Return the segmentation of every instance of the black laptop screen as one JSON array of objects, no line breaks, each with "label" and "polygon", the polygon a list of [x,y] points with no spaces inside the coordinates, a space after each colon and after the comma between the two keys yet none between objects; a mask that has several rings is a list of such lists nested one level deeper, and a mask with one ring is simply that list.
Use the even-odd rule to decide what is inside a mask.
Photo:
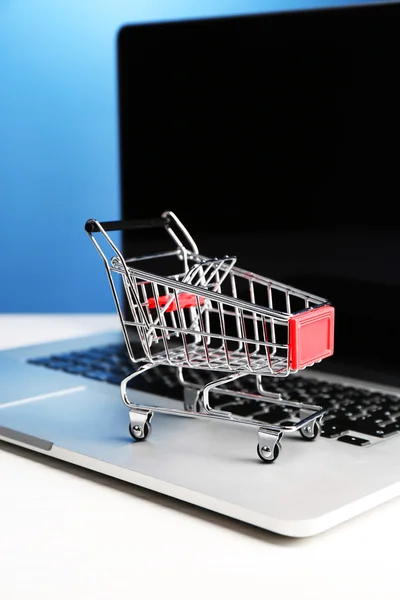
[{"label": "black laptop screen", "polygon": [[[396,369],[400,358],[396,340],[400,334],[400,229],[397,209],[399,194],[399,115],[400,97],[398,79],[400,4],[375,6],[123,27],[118,39],[122,208],[124,218],[158,216],[164,209],[174,210],[197,240],[202,253],[207,255],[236,254],[241,266],[329,298],[337,309],[335,360]],[[146,249],[158,248],[159,240],[147,233]],[[126,253],[137,251],[125,240]]]}]

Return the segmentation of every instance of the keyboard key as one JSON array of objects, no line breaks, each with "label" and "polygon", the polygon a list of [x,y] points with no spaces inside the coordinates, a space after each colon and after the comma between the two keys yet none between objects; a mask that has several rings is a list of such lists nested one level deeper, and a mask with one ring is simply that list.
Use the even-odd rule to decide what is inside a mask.
[{"label": "keyboard key", "polygon": [[224,411],[231,412],[236,415],[246,417],[253,415],[261,410],[265,404],[264,402],[261,402],[249,400],[242,403],[237,403],[225,404],[220,408]]},{"label": "keyboard key", "polygon": [[[311,399],[309,394],[303,389],[294,389],[289,392],[288,395],[290,399],[291,400],[303,402],[309,402]],[[311,400],[314,402],[314,399]]]},{"label": "keyboard key", "polygon": [[[387,437],[399,432],[400,430],[400,424],[398,423],[390,423],[383,427],[382,427],[376,431],[375,435],[378,437],[383,437],[381,438]],[[379,423],[378,426],[379,428]]]},{"label": "keyboard key", "polygon": [[[135,370],[134,366],[130,366],[132,367],[119,367],[110,369],[110,373],[113,375],[119,376],[120,378],[124,378],[130,374]],[[143,378],[146,380],[145,376]],[[145,375],[146,373],[142,374]]]},{"label": "keyboard key", "polygon": [[66,367],[67,367],[69,363],[68,362],[59,360],[52,359],[45,365],[48,367],[57,370],[63,370],[65,366]]},{"label": "keyboard key", "polygon": [[92,370],[94,371],[90,371],[84,374],[84,376],[97,380],[103,381],[107,381],[108,377],[108,373],[103,371],[96,371]]},{"label": "keyboard key", "polygon": [[338,437],[338,441],[358,446],[366,446],[370,444],[370,441],[366,439],[348,435]]},{"label": "keyboard key", "polygon": [[376,437],[380,437],[382,438],[392,434],[399,430],[399,424],[390,422],[385,424],[380,423],[376,423],[375,419],[371,416],[362,418],[355,422],[351,423],[351,426],[347,429],[350,429],[356,432],[361,433],[367,434]]},{"label": "keyboard key", "polygon": [[372,417],[375,423],[383,422],[388,420],[390,417],[392,413],[390,411],[384,410],[380,410],[374,411],[370,416]]},{"label": "keyboard key", "polygon": [[310,395],[309,398],[311,403],[317,405],[321,406],[323,408],[328,408],[332,406],[334,402],[333,398],[330,395],[326,394],[316,394],[314,395]]},{"label": "keyboard key", "polygon": [[279,407],[272,407],[264,412],[257,413],[252,416],[256,420],[263,421],[272,424],[276,424],[281,422],[285,420],[290,420],[289,417],[293,414],[290,410]]},{"label": "keyboard key", "polygon": [[61,369],[65,372],[72,374],[76,374],[81,375],[86,373],[87,369],[85,365],[74,364],[70,364]]},{"label": "keyboard key", "polygon": [[108,373],[107,376],[106,381],[111,384],[120,385],[122,380],[123,379],[115,375]]},{"label": "keyboard key", "polygon": [[327,420],[324,420],[322,427],[321,436],[329,438],[335,438],[348,431],[348,430],[353,428],[352,426],[353,424],[346,419],[335,418]]}]

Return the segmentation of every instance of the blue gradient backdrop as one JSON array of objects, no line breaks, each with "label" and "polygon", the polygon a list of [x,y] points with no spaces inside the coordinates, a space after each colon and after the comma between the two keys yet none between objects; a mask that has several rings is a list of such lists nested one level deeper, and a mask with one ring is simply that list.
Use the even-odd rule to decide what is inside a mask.
[{"label": "blue gradient backdrop", "polygon": [[84,220],[92,216],[102,219],[118,218],[119,213],[119,193],[115,39],[119,27],[127,23],[273,11],[353,4],[358,2],[298,0],[124,0],[0,0],[0,247],[1,255],[0,312],[108,312],[114,309],[102,265],[83,231]]}]

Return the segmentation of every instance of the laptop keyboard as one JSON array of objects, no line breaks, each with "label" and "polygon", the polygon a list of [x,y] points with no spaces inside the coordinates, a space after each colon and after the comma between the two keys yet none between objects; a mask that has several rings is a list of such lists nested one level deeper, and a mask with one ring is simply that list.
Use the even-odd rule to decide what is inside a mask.
[{"label": "laptop keyboard", "polygon": [[[383,439],[400,432],[400,396],[346,385],[336,384],[311,378],[292,375],[286,378],[264,377],[264,388],[273,392],[281,394],[284,400],[292,400],[320,405],[327,410],[322,429],[322,436],[361,447],[369,445],[370,441],[362,436],[366,435]],[[78,351],[31,359],[29,363],[78,375],[116,385],[120,384],[122,379],[133,372],[134,368],[127,355],[125,346],[120,343]],[[246,417],[277,425],[288,425],[299,420],[299,415],[292,409],[262,401],[246,400],[215,393],[212,400],[213,407]],[[177,380],[175,369],[163,366],[153,368],[131,381],[128,387],[183,400],[183,389]],[[256,393],[254,377],[239,379],[231,385],[239,391],[244,390]],[[200,371],[187,371],[193,382],[203,384],[210,380],[211,373]]]}]

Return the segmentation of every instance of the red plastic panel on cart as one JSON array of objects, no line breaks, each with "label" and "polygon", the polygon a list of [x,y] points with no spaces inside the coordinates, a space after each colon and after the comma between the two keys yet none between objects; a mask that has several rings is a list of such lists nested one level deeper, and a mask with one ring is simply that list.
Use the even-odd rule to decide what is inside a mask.
[{"label": "red plastic panel on cart", "polygon": [[311,365],[317,361],[323,359],[332,355],[334,350],[334,309],[331,305],[309,310],[303,313],[291,317],[289,321],[289,352],[290,368],[296,370]]},{"label": "red plastic panel on cart", "polygon": [[[182,292],[183,293],[178,294],[178,298],[179,308],[183,309],[197,306],[195,294],[186,293]],[[171,299],[171,295],[166,295],[157,297],[157,302],[159,307],[165,306]],[[165,312],[173,312],[177,310],[177,304],[174,298],[173,300],[167,308]],[[152,309],[156,309],[156,298],[148,298],[147,304],[148,308]],[[203,305],[205,301],[203,297],[198,297],[200,305]]]}]

